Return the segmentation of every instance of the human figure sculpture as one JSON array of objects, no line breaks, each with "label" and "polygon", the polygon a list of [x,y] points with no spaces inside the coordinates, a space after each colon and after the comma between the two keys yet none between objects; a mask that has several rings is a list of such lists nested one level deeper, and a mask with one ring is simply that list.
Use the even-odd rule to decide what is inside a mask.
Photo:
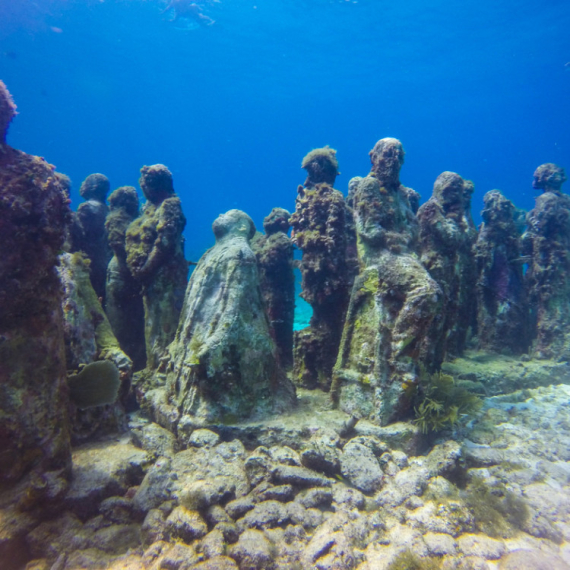
[{"label": "human figure sculpture", "polygon": [[82,251],[90,261],[90,278],[98,297],[104,300],[107,267],[112,255],[108,244],[105,226],[105,222],[108,211],[106,200],[110,187],[109,179],[102,174],[96,173],[88,176],[81,185],[79,192],[85,202],[81,203],[73,217],[71,229],[71,252]]},{"label": "human figure sculpture", "polygon": [[56,270],[58,255],[62,247],[70,215],[69,202],[52,166],[43,159],[19,151],[6,144],[6,134],[16,108],[5,85],[0,80],[0,240],[2,252],[0,260],[0,487],[17,482],[28,472],[32,472],[29,494],[35,498],[35,506],[45,506],[46,502],[61,500],[71,475],[71,461],[66,373],[63,330],[62,293]]},{"label": "human figure sculpture", "polygon": [[418,379],[422,346],[441,303],[442,291],[419,261],[416,254],[418,230],[417,222],[409,202],[408,193],[399,180],[399,173],[404,160],[404,150],[399,140],[391,138],[379,140],[370,153],[373,169],[368,176],[351,182],[359,259],[363,267],[353,287],[331,390],[333,400],[341,409],[357,417],[366,417],[383,425],[403,417],[408,412]]},{"label": "human figure sculpture", "polygon": [[[464,290],[467,286],[472,295],[469,304],[473,305],[474,282],[467,283],[465,276],[471,273],[473,262],[471,252],[473,233],[465,208],[466,194],[470,195],[471,184],[455,173],[447,171],[439,175],[434,184],[432,197],[420,207],[417,216],[420,231],[419,238],[420,260],[431,276],[439,285],[443,293],[442,311],[435,317],[429,334],[424,340],[422,349],[423,359],[429,372],[437,371],[440,367],[451,343],[454,350],[465,341],[464,328],[467,319],[467,327],[471,321],[464,316],[465,309],[462,305],[468,295]],[[462,343],[455,337],[459,334],[463,334]],[[462,333],[457,332],[461,328]]]},{"label": "human figure sculpture", "polygon": [[140,284],[143,297],[145,316],[145,335],[147,368],[153,370],[159,367],[161,360],[166,354],[166,349],[175,336],[187,281],[188,265],[184,257],[182,233],[186,223],[182,210],[180,199],[175,195],[171,173],[163,164],[152,165],[141,168],[140,186],[147,201],[143,209],[142,215],[134,220],[127,229],[126,240],[127,265],[132,275]]},{"label": "human figure sculpture", "polygon": [[520,354],[527,351],[529,344],[529,320],[527,298],[525,289],[521,251],[521,237],[517,227],[517,212],[514,204],[495,189],[485,194],[482,215],[483,220],[475,248],[475,257],[478,269],[477,288],[477,316],[478,346],[483,349],[508,354]]},{"label": "human figure sculpture", "polygon": [[121,347],[132,360],[135,371],[144,368],[146,363],[144,329],[144,310],[140,284],[131,274],[127,264],[126,239],[126,232],[129,225],[139,214],[139,200],[135,188],[128,186],[116,189],[109,197],[109,211],[105,225],[110,246],[114,254],[107,268],[106,295],[105,311],[114,333]]},{"label": "human figure sculpture", "polygon": [[277,347],[280,365],[287,370],[293,367],[293,329],[295,306],[295,282],[294,271],[293,244],[287,233],[290,227],[290,221],[291,214],[283,208],[273,208],[271,212],[264,220],[263,226],[265,234],[252,241],[252,248],[256,255],[260,278],[261,290],[272,333]]},{"label": "human figure sculpture", "polygon": [[261,294],[256,258],[249,243],[256,231],[251,217],[239,210],[231,210],[215,219],[212,227],[217,242],[201,258],[190,279],[176,337],[169,349],[170,361],[167,371],[166,391],[168,404],[177,411],[183,425],[202,425],[221,422],[227,423],[286,408],[294,402],[294,389],[279,369],[276,352]]},{"label": "human figure sculpture", "polygon": [[304,186],[299,186],[295,212],[291,217],[293,243],[303,252],[299,267],[302,278],[302,297],[311,305],[313,312],[309,327],[295,333],[294,362],[294,379],[303,387],[329,389],[332,377],[332,370],[337,356],[341,333],[353,278],[347,263],[348,235],[348,210],[341,192],[332,188],[339,170],[335,150],[328,147],[312,150],[301,162],[308,174]]},{"label": "human figure sculpture", "polygon": [[535,355],[540,358],[570,359],[570,196],[562,192],[562,186],[566,179],[564,169],[552,163],[547,163],[538,167],[534,174],[533,187],[543,192],[536,200],[535,208],[527,214],[527,229],[523,237],[523,253],[530,257],[526,278],[530,301],[536,324],[536,342],[534,348]]}]

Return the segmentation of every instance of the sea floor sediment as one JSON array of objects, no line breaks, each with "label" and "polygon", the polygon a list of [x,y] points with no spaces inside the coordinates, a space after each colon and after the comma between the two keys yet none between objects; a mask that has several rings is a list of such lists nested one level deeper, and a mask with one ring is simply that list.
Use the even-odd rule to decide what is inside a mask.
[{"label": "sea floor sediment", "polygon": [[[130,417],[130,432],[76,447],[73,451],[73,482],[59,509],[39,518],[33,508],[25,509],[25,484],[0,496],[0,548],[13,558],[24,552],[21,568],[29,570],[130,569],[340,569],[377,570],[401,568],[498,569],[533,568],[570,569],[570,385],[556,384],[489,396],[477,416],[445,433],[425,435],[411,421],[380,428],[362,420],[346,433],[346,415],[327,406],[327,395],[319,391],[299,390],[299,406],[291,413],[268,421],[196,430],[185,443],[137,413]],[[463,373],[474,375],[480,356],[467,354],[473,367]],[[510,364],[502,362],[502,382]],[[512,361],[513,374],[522,368]],[[534,363],[521,363],[530,372]]]}]

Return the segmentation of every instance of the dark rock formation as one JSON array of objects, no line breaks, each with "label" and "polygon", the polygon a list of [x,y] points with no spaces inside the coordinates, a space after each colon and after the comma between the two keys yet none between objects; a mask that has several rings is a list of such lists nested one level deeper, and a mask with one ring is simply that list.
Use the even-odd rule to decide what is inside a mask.
[{"label": "dark rock formation", "polygon": [[[261,295],[256,259],[249,243],[255,232],[254,224],[247,214],[238,210],[231,210],[217,218],[213,225],[217,243],[204,254],[193,273],[189,283],[176,337],[169,348],[170,362],[167,371],[167,402],[182,416],[181,423],[199,425],[218,422],[231,423],[240,419],[287,409],[294,403],[294,389],[278,368],[275,345],[271,337]],[[158,418],[162,413],[160,407],[150,411]]]},{"label": "dark rock formation", "polygon": [[109,179],[102,174],[96,173],[88,176],[82,183],[79,191],[81,196],[86,201],[80,205],[74,214],[71,229],[71,252],[82,251],[90,261],[90,275],[92,284],[99,298],[104,299],[107,267],[112,255],[108,245],[105,222],[108,211],[106,200],[110,187]]},{"label": "dark rock formation", "polygon": [[187,281],[188,265],[184,258],[182,233],[186,223],[182,210],[180,199],[175,195],[170,171],[162,164],[150,166],[144,166],[141,170],[140,186],[147,200],[141,216],[133,221],[127,230],[126,239],[127,264],[132,275],[141,285],[143,296],[145,315],[145,332],[147,367],[152,370],[157,368],[175,334],[182,305]]},{"label": "dark rock formation", "polygon": [[105,310],[114,333],[121,347],[133,362],[134,371],[144,368],[146,362],[144,330],[144,310],[140,284],[131,274],[127,265],[126,240],[126,232],[129,225],[139,215],[139,202],[136,190],[132,187],[120,187],[109,196],[109,205],[110,209],[105,225],[110,246],[114,254],[107,268],[106,297]]},{"label": "dark rock formation", "polygon": [[477,289],[477,309],[478,313],[477,326],[479,348],[509,354],[521,354],[529,348],[529,314],[523,274],[523,265],[521,257],[521,241],[516,218],[517,213],[513,203],[502,195],[500,191],[494,190],[485,194],[482,215],[483,221],[475,248],[475,256],[478,268]]},{"label": "dark rock formation", "polygon": [[399,183],[399,173],[405,156],[401,143],[397,139],[387,138],[379,141],[371,152],[372,170],[369,176],[351,181],[359,257],[363,268],[355,281],[347,314],[338,359],[334,369],[333,398],[343,411],[358,417],[367,417],[384,425],[408,413],[418,376],[421,349],[441,302],[441,290],[418,260],[416,254],[418,227],[405,187]]},{"label": "dark rock formation", "polygon": [[71,466],[63,328],[62,295],[56,270],[57,256],[63,245],[65,230],[70,214],[68,201],[51,166],[44,159],[26,154],[10,147],[5,140],[7,128],[15,112],[15,107],[5,86],[0,81],[0,240],[2,251],[0,258],[0,484],[15,482],[30,470],[35,471],[29,497],[39,506],[43,501],[57,498],[65,489]]},{"label": "dark rock formation", "polygon": [[274,208],[264,220],[265,235],[256,236],[252,242],[251,246],[257,257],[262,296],[269,321],[272,335],[276,343],[280,365],[284,368],[289,369],[293,367],[293,327],[295,307],[295,287],[293,245],[287,234],[290,227],[289,220],[291,215],[288,211],[281,208]]},{"label": "dark rock formation", "polygon": [[332,371],[337,355],[351,284],[351,276],[347,263],[347,249],[349,242],[347,235],[348,211],[342,193],[332,187],[339,170],[335,150],[328,147],[312,150],[303,160],[302,166],[309,173],[304,186],[299,186],[295,212],[290,219],[293,230],[292,238],[295,244],[302,252],[302,259],[299,266],[302,277],[302,297],[312,306],[313,312],[309,327],[295,333],[294,379],[305,387],[329,389],[331,383]]},{"label": "dark rock formation", "polygon": [[536,341],[535,352],[538,357],[570,359],[570,197],[560,190],[566,178],[564,171],[561,167],[548,163],[536,168],[533,187],[544,191],[537,197],[535,208],[527,215],[527,230],[523,236],[523,254],[531,256],[526,277],[530,300],[536,323]]},{"label": "dark rock formation", "polygon": [[443,293],[442,311],[435,317],[428,335],[424,340],[422,351],[422,357],[429,371],[434,371],[440,368],[448,348],[448,344],[452,345],[453,352],[465,343],[465,336],[471,319],[462,303],[466,302],[472,307],[474,296],[474,280],[467,280],[466,276],[471,275],[474,264],[471,252],[473,236],[472,225],[466,215],[465,195],[470,195],[472,186],[456,173],[444,171],[435,181],[432,197],[420,207],[417,215],[420,231],[420,260],[431,276],[439,285]]}]

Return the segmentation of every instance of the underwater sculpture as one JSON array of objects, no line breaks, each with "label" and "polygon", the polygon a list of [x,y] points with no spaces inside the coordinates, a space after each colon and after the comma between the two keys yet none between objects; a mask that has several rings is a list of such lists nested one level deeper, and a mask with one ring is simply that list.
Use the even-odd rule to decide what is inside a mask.
[{"label": "underwater sculpture", "polygon": [[252,249],[256,254],[262,294],[272,333],[277,346],[280,365],[287,370],[293,366],[293,329],[295,305],[295,280],[294,273],[293,244],[287,233],[290,227],[290,221],[291,214],[283,208],[273,208],[271,212],[264,220],[263,226],[265,234],[255,238],[252,242]]},{"label": "underwater sculpture", "polygon": [[[218,422],[230,422],[260,414],[273,413],[289,408],[294,402],[295,396],[293,387],[279,368],[276,353],[261,295],[256,258],[249,244],[255,232],[253,220],[241,210],[231,210],[215,219],[212,227],[216,238],[216,244],[204,254],[191,276],[175,340],[169,348],[170,362],[167,369],[166,388],[169,404],[175,408],[181,417],[177,427],[179,435],[185,430],[182,426],[195,426]],[[160,409],[154,413],[161,415]]]},{"label": "underwater sculpture", "polygon": [[147,366],[151,370],[157,368],[175,334],[187,284],[188,264],[184,257],[182,233],[186,223],[182,210],[180,199],[175,195],[171,173],[166,166],[159,164],[151,166],[145,166],[141,169],[140,186],[147,201],[143,209],[142,215],[134,220],[127,229],[126,240],[127,265],[132,275],[139,283],[142,290],[145,314],[145,335]]},{"label": "underwater sculpture", "polygon": [[342,193],[332,188],[339,170],[335,150],[327,146],[310,151],[302,160],[302,166],[309,173],[303,187],[299,185],[295,211],[291,217],[293,243],[303,252],[299,267],[302,277],[302,297],[311,305],[313,312],[309,327],[295,333],[294,348],[295,369],[293,374],[296,382],[305,387],[329,389],[331,383],[332,371],[337,355],[353,277],[350,272],[347,260],[348,235],[347,230],[349,214]]},{"label": "underwater sculpture", "polygon": [[399,182],[399,173],[404,160],[404,150],[399,140],[391,138],[379,140],[371,152],[372,171],[367,177],[353,179],[353,204],[360,260],[363,268],[354,283],[331,390],[333,401],[344,411],[357,417],[366,417],[383,425],[401,418],[408,412],[419,377],[421,350],[434,317],[440,308],[442,297],[441,289],[419,261],[416,254],[418,226],[404,186]]},{"label": "underwater sculpture", "polygon": [[473,239],[472,227],[466,214],[465,194],[472,190],[472,186],[456,173],[447,171],[439,175],[435,181],[431,198],[419,208],[417,215],[419,227],[419,242],[420,260],[431,276],[439,285],[443,293],[443,301],[442,310],[434,318],[430,331],[424,340],[422,348],[422,359],[429,373],[439,369],[449,349],[455,354],[459,347],[463,348],[466,334],[471,319],[464,306],[465,300],[472,306],[474,294],[474,282],[465,277],[473,272],[472,268],[474,264],[471,252]]},{"label": "underwater sculpture", "polygon": [[570,359],[570,196],[562,192],[562,186],[566,179],[564,169],[552,163],[547,163],[538,167],[534,174],[533,187],[544,192],[536,198],[535,208],[527,214],[527,229],[523,237],[523,254],[530,257],[526,278],[529,298],[536,323],[536,344],[534,348],[535,355],[540,358]]},{"label": "underwater sculpture", "polygon": [[517,227],[517,212],[514,204],[495,189],[485,194],[482,215],[483,219],[474,251],[478,269],[477,288],[477,327],[479,348],[509,354],[520,354],[526,352],[529,346],[529,318],[521,255],[521,237]]},{"label": "underwater sculpture", "polygon": [[109,197],[109,212],[105,223],[109,244],[114,254],[107,269],[105,312],[120,346],[133,361],[134,370],[141,370],[145,365],[144,310],[140,284],[131,274],[128,267],[125,241],[127,228],[130,224],[139,214],[139,200],[136,191],[133,187],[127,186],[116,189]]},{"label": "underwater sculpture", "polygon": [[[63,290],[63,301],[65,352],[68,374],[73,375],[82,367],[98,361],[110,361],[118,372],[120,382],[119,391],[120,396],[125,397],[129,389],[132,372],[132,361],[122,350],[92,285],[89,273],[89,260],[80,252],[60,254],[58,271]],[[85,440],[96,433],[111,432],[124,428],[125,422],[124,408],[111,397],[106,397],[105,391],[108,386],[103,382],[100,388],[90,388],[92,393],[81,394],[82,383],[76,382],[75,388],[80,400],[81,407],[75,405],[73,399],[70,406],[71,431],[73,443]],[[100,407],[84,410],[85,404],[91,398],[96,406],[101,399],[114,406],[104,408]],[[90,389],[84,385],[84,390]]]},{"label": "underwater sculpture", "polygon": [[82,251],[90,261],[90,274],[93,287],[99,298],[104,299],[107,267],[112,255],[108,244],[105,224],[108,208],[106,201],[110,186],[108,178],[102,174],[96,173],[88,176],[81,185],[79,192],[84,201],[73,215],[73,222],[70,229],[71,235],[71,252]]},{"label": "underwater sculpture", "polygon": [[61,288],[56,271],[57,256],[63,245],[66,228],[70,215],[68,200],[51,165],[42,158],[29,155],[10,147],[6,142],[7,129],[15,113],[15,106],[4,84],[0,81],[0,241],[3,249],[0,258],[0,484],[15,482],[32,469],[38,484],[36,490],[38,503],[60,498],[66,489],[71,470],[69,429]]}]

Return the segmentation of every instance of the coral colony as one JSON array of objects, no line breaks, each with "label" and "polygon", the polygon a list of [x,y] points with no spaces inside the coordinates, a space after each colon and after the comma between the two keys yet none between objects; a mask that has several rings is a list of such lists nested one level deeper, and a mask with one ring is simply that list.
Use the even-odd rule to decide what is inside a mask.
[{"label": "coral colony", "polygon": [[[426,202],[399,181],[405,153],[400,140],[384,137],[370,150],[371,173],[349,180],[347,197],[334,187],[339,165],[334,148],[312,149],[301,162],[308,176],[298,189],[294,213],[275,207],[265,219],[261,234],[245,211],[230,210],[213,221],[214,244],[202,257],[189,278],[182,235],[186,222],[170,170],[161,163],[141,168],[142,207],[135,187],[112,188],[104,174],[90,174],[80,186],[83,201],[74,213],[69,209],[69,180],[44,160],[9,147],[5,137],[16,108],[4,84],[0,82],[0,525],[0,553],[3,569],[269,569],[486,568],[490,559],[515,569],[519,559],[540,561],[542,568],[564,568],[561,543],[570,539],[567,518],[557,514],[543,482],[547,477],[554,487],[567,483],[568,445],[550,433],[550,418],[568,424],[568,363],[570,359],[570,197],[563,193],[564,169],[545,163],[535,170],[536,207],[525,216],[496,189],[484,195],[483,223],[477,229],[470,214],[473,184],[452,171],[440,173]],[[309,326],[294,332],[296,266],[302,278],[301,295],[313,310]],[[537,467],[537,448],[537,433],[551,440]],[[560,504],[570,504],[568,493],[560,491]]]}]

